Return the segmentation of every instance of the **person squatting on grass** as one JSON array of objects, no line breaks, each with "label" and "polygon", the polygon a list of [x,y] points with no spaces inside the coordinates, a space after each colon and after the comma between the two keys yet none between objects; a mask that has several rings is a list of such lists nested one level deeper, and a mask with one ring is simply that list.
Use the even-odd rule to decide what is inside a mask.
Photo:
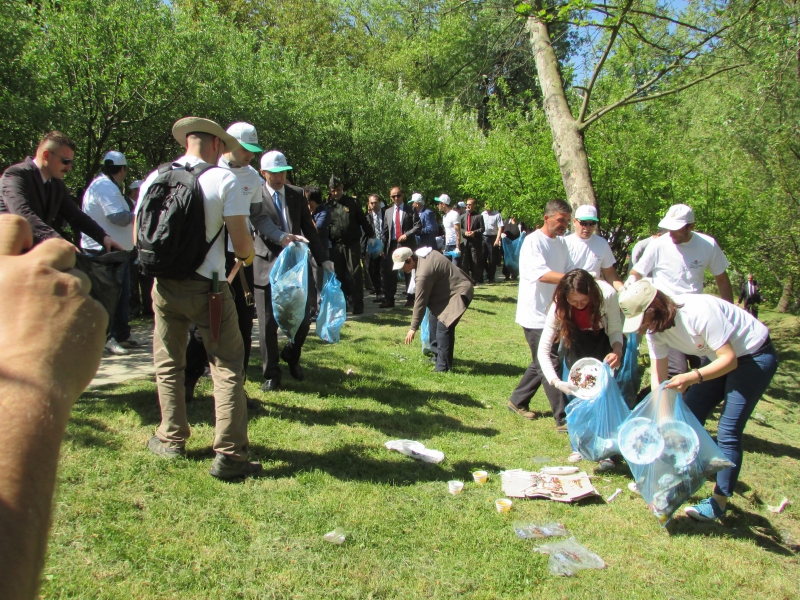
[{"label": "person squatting on grass", "polygon": [[0,399],[0,422],[4,426],[0,441],[0,597],[6,600],[36,598],[45,556],[59,452],[72,406],[97,372],[105,342],[108,315],[101,305],[88,296],[91,285],[87,276],[75,269],[75,247],[60,238],[44,240],[34,248],[32,228],[22,216],[0,214]]},{"label": "person squatting on grass", "polygon": [[405,339],[406,345],[411,343],[424,317],[426,308],[430,310],[432,318],[430,322],[430,342],[436,372],[448,371],[452,369],[456,326],[472,300],[474,287],[466,274],[440,253],[428,247],[419,248],[415,254],[410,248],[400,247],[392,253],[393,269],[409,273],[415,270],[415,300],[410,328]]},{"label": "person squatting on grass", "polygon": [[[563,381],[558,377],[551,353],[554,344],[561,342],[562,351],[558,354],[558,362],[565,361],[568,371],[577,360],[589,357],[604,361],[613,369],[621,367],[623,347],[622,326],[616,294],[609,298],[604,297],[598,284],[592,274],[582,269],[568,271],[557,285],[553,301],[548,309],[538,348],[537,356],[545,381],[549,381],[552,386],[567,395],[574,394],[577,389],[572,383]],[[615,463],[610,459],[602,459],[600,463],[600,470],[612,469]],[[574,450],[567,460],[577,463],[582,457]]]},{"label": "person squatting on grass", "polygon": [[703,425],[716,406],[723,403],[717,434],[717,443],[725,457],[735,465],[718,472],[712,496],[685,510],[689,516],[700,521],[712,521],[726,513],[727,499],[733,496],[743,459],[742,437],[745,426],[756,405],[769,385],[777,369],[778,359],[767,328],[743,309],[712,295],[690,294],[670,297],[643,279],[620,293],[619,304],[625,317],[623,332],[646,334],[652,364],[651,373],[652,390],[668,378],[668,351],[674,348],[686,354],[701,357],[701,364],[687,373],[674,375],[665,387],[682,392],[684,401]]}]

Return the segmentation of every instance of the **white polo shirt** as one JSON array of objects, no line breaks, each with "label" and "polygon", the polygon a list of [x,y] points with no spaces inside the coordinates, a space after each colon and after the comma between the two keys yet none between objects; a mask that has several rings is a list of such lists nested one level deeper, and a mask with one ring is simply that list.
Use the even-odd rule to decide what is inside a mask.
[{"label": "white polo shirt", "polygon": [[[217,166],[230,170],[237,178],[241,187],[242,195],[247,199],[250,204],[260,204],[262,200],[262,194],[264,181],[258,171],[249,165],[241,167],[231,167],[229,161],[226,160],[224,156],[221,156]],[[229,239],[227,251],[234,252],[232,240]],[[248,229],[252,232],[253,228],[248,218]]]},{"label": "white polo shirt", "polygon": [[572,268],[568,249],[563,237],[548,238],[540,229],[525,237],[520,251],[519,264],[519,285],[516,322],[526,329],[544,329],[547,310],[553,298],[556,284],[542,283],[539,279],[550,271],[565,273]]},{"label": "white polo shirt", "polygon": [[455,229],[455,225],[460,223],[460,215],[455,209],[451,209],[443,218],[443,225],[445,232],[445,245],[456,245],[458,240]]},{"label": "white polo shirt", "polygon": [[[82,210],[105,230],[108,235],[125,250],[129,251],[133,249],[133,221],[124,226],[114,225],[107,217],[113,214],[130,211],[129,207],[116,183],[104,174],[100,174],[93,180],[84,193]],[[103,246],[87,235],[82,232],[81,243],[83,248],[91,250],[102,250]]]},{"label": "white polo shirt", "polygon": [[704,286],[704,275],[707,268],[715,276],[722,275],[730,263],[713,238],[701,233],[693,232],[691,239],[687,243],[676,245],[667,233],[650,242],[639,261],[632,268],[642,276],[651,276],[655,287],[671,297],[684,294],[701,294]]},{"label": "white polo shirt", "polygon": [[[203,191],[205,200],[204,207],[205,212],[206,240],[210,241],[224,224],[223,217],[234,216],[249,216],[249,202],[242,194],[240,185],[235,175],[229,170],[222,168],[210,168],[199,177],[200,186]],[[204,261],[196,272],[201,275],[211,279],[214,270],[218,272],[222,281],[225,275],[224,233],[222,231],[211,247]],[[136,208],[137,215],[150,186],[158,175],[158,170],[154,170],[145,180],[141,187],[139,201]],[[194,166],[202,162],[199,157],[185,155],[175,160],[176,163]]]},{"label": "white polo shirt", "polygon": [[660,333],[647,333],[647,340],[651,359],[660,359],[667,358],[669,349],[673,348],[688,355],[705,356],[712,360],[716,358],[716,351],[726,343],[730,342],[737,357],[753,353],[765,342],[769,334],[768,328],[744,310],[728,302],[714,296],[702,294],[689,294],[674,297],[673,302],[682,307],[677,310],[674,327]]},{"label": "white polo shirt", "polygon": [[576,232],[564,238],[568,248],[573,267],[586,270],[599,280],[602,276],[602,268],[612,267],[616,262],[613,252],[608,242],[600,236],[594,234],[587,240],[582,239]]}]

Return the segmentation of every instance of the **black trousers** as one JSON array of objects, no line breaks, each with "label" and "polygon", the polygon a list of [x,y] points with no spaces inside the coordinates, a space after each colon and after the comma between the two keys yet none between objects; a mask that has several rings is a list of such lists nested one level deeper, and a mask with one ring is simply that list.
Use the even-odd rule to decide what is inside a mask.
[{"label": "black trousers", "polygon": [[469,274],[476,283],[482,282],[483,259],[482,236],[471,239],[467,238],[466,244],[462,248],[462,269]]},{"label": "black trousers", "polygon": [[455,330],[460,320],[460,316],[448,327],[431,314],[431,349],[434,353],[436,357],[436,361],[434,371],[441,372],[449,371],[452,367],[455,341]]},{"label": "black trousers", "polygon": [[[531,400],[541,385],[543,385],[557,425],[563,425],[565,421],[565,409],[567,402],[565,395],[545,381],[537,357],[537,350],[543,329],[531,329],[523,328],[524,333],[532,354],[532,361],[526,370],[517,386],[511,395],[510,401],[515,407],[528,409]],[[550,355],[556,367],[556,373],[560,378],[562,369],[557,352],[557,345],[553,345]]]},{"label": "black trousers", "polygon": [[[487,280],[492,283],[495,279],[496,270],[500,263],[500,246],[493,246],[496,239],[496,234],[492,235],[484,235],[482,240],[483,260],[483,268],[486,272]],[[475,281],[480,282],[482,278],[480,278]]]},{"label": "black trousers", "polygon": [[[238,273],[231,285],[238,319],[238,325],[244,344],[244,366],[243,371],[245,381],[247,378],[247,369],[251,352],[253,321],[255,314],[255,306],[247,304],[240,278]],[[208,358],[200,332],[192,323],[187,347],[185,375],[187,379],[197,379],[203,376],[204,371],[209,365]],[[248,267],[243,266],[240,271],[244,273],[251,294],[254,290],[254,278],[252,266]],[[235,262],[234,253],[226,252],[226,272],[230,272]]]},{"label": "black trousers", "polygon": [[[278,324],[274,317],[272,306],[272,293],[271,286],[262,287],[258,286],[254,290],[259,328],[259,342],[262,361],[262,372],[265,380],[276,379],[281,381],[281,370],[279,362],[281,355],[278,342]],[[312,302],[309,294],[304,318],[295,336],[294,342],[288,342],[282,351],[289,364],[296,364],[300,359],[303,345],[310,329],[310,318],[312,307]]]},{"label": "black trousers", "polygon": [[363,310],[364,302],[363,268],[361,258],[361,249],[359,241],[351,244],[334,244],[332,250],[332,261],[334,265],[335,273],[341,284],[344,295],[352,304],[352,309],[358,311]]},{"label": "black trousers", "polygon": [[[385,298],[385,301],[394,303],[398,284],[397,271],[393,271],[393,262],[391,257],[393,252],[397,249],[398,245],[397,241],[390,241],[389,245],[384,254],[384,258],[382,262],[383,289]],[[405,291],[407,292],[411,277],[411,273],[404,273],[405,282],[406,284]]]},{"label": "black trousers", "polygon": [[372,284],[372,288],[376,295],[383,295],[382,274],[383,258],[379,256],[372,257],[368,255],[366,259],[367,263],[367,271]]}]

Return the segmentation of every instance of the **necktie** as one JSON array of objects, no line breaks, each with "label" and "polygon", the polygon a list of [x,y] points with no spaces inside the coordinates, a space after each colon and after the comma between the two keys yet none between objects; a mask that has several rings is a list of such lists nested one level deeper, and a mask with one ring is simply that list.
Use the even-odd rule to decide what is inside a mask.
[{"label": "necktie", "polygon": [[395,211],[395,237],[396,241],[402,234],[401,226],[400,221],[400,211],[396,206]]},{"label": "necktie", "polygon": [[281,227],[284,232],[289,233],[287,225],[280,200],[280,195],[276,190],[273,194],[273,200],[279,216],[281,223],[282,227]]}]

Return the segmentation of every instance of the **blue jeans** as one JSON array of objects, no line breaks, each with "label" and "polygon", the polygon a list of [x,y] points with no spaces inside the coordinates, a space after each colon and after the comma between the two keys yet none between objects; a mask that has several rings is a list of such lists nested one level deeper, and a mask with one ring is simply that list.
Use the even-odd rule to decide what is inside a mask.
[{"label": "blue jeans", "polygon": [[745,426],[755,407],[770,383],[777,369],[778,359],[774,348],[771,343],[761,354],[753,357],[748,356],[740,358],[736,369],[724,376],[691,386],[684,396],[684,401],[702,425],[717,405],[724,401],[718,426],[717,443],[724,456],[736,466],[717,472],[717,482],[713,493],[732,498],[743,460],[742,437]]}]

